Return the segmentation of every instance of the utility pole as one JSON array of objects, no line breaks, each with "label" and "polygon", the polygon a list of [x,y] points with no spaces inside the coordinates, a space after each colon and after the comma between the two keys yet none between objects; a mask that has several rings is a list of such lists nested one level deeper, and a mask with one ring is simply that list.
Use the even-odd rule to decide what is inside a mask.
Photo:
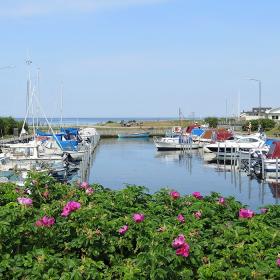
[{"label": "utility pole", "polygon": [[259,108],[258,117],[260,121],[261,115],[262,99],[262,84],[261,80],[253,78],[248,78],[248,80],[256,82],[258,82],[259,92]]}]

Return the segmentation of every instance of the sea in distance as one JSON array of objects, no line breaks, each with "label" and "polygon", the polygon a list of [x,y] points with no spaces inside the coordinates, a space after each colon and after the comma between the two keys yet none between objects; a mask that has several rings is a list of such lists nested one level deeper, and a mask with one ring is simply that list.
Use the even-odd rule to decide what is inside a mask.
[{"label": "sea in distance", "polygon": [[[107,117],[103,117],[105,118],[63,118],[63,126],[69,126],[73,125],[77,126],[94,125],[101,123],[105,123],[109,121],[118,122],[125,121],[125,122],[133,120],[138,121],[158,121],[171,120],[175,120],[179,118],[177,117],[111,117],[113,118]],[[61,121],[61,119],[56,117],[57,118],[48,118],[49,123],[54,126],[59,125],[60,125]],[[38,122],[41,125],[47,125],[47,122],[45,118],[35,118],[34,121],[37,125]],[[27,122],[28,124],[32,125],[33,121],[33,119],[28,117]],[[17,120],[24,120],[24,118],[17,118]]]}]

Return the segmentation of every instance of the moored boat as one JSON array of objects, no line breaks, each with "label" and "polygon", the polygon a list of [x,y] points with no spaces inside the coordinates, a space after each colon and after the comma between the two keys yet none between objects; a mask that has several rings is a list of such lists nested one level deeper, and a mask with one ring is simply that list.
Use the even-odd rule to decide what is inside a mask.
[{"label": "moored boat", "polygon": [[178,136],[174,137],[165,137],[157,138],[159,137],[154,137],[154,142],[156,147],[159,151],[170,150],[198,149],[199,147],[199,145],[198,144],[193,142],[192,138],[188,136]]},{"label": "moored boat", "polygon": [[222,142],[218,142],[211,144],[205,146],[206,149],[215,154],[217,158],[230,158],[233,156],[239,156],[241,152],[242,153],[244,154],[248,153],[253,149],[258,149],[265,148],[265,144],[266,142],[264,138],[260,135],[250,135],[252,136],[248,136],[240,138],[236,140],[229,140]]}]

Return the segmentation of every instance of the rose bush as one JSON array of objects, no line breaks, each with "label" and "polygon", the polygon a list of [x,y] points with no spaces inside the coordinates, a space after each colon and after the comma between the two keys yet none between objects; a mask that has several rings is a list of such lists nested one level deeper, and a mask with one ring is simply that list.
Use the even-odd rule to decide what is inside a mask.
[{"label": "rose bush", "polygon": [[[91,186],[94,191],[89,195],[85,192],[90,186],[83,187],[56,183],[48,174],[30,174],[24,188],[19,188],[11,184],[0,184],[0,279],[209,279],[279,279],[280,273],[279,261],[280,257],[280,206],[267,206],[264,213],[251,215],[247,208],[232,197],[227,197],[222,203],[218,203],[221,196],[215,192],[199,200],[191,194],[186,196],[176,194],[176,199],[165,189],[151,195],[142,187],[131,186],[119,191],[113,191],[98,185]],[[20,204],[17,199],[22,197],[32,199],[32,204]],[[48,196],[42,195],[47,191]],[[243,215],[239,218],[240,210]]]}]

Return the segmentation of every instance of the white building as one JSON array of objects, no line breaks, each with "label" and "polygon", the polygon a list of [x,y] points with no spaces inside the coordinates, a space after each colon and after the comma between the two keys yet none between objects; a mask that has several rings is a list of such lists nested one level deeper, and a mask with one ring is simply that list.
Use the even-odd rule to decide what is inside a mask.
[{"label": "white building", "polygon": [[280,122],[280,107],[272,109],[273,108],[267,107],[262,107],[259,115],[259,108],[253,108],[252,111],[244,111],[240,114],[240,118],[247,121],[255,120],[260,118],[265,119],[271,119],[275,121]]},{"label": "white building", "polygon": [[258,108],[260,107],[255,107],[250,111],[244,111],[240,114],[240,118],[247,121],[256,120],[260,118],[262,119],[267,118],[267,116],[266,112],[272,109],[271,107],[264,107]]},{"label": "white building", "polygon": [[266,115],[268,119],[272,119],[272,120],[280,122],[280,107],[272,109],[266,111]]}]

